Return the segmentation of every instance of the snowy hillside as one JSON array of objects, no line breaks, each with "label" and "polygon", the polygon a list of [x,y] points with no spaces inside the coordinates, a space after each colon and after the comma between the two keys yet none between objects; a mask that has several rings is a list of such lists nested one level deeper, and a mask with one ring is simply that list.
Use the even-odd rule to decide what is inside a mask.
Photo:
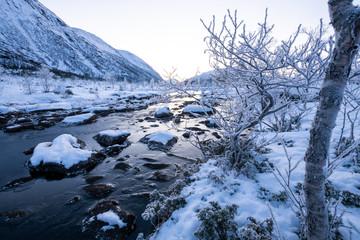
[{"label": "snowy hillside", "polygon": [[0,64],[9,69],[26,69],[33,70],[38,68],[40,64],[45,64],[52,68],[54,72],[61,74],[74,75],[90,78],[102,78],[107,73],[119,79],[126,79],[131,81],[152,80],[161,80],[160,75],[154,71],[151,67],[138,57],[128,52],[115,49],[96,36],[83,30],[70,27],[53,13],[36,0],[1,0],[0,5]]},{"label": "snowy hillside", "polygon": [[190,78],[186,80],[186,83],[194,85],[194,84],[199,85],[206,86],[210,85],[209,86],[213,84],[213,80],[216,76],[216,75],[215,71],[211,70],[213,71],[204,72],[197,76]]}]

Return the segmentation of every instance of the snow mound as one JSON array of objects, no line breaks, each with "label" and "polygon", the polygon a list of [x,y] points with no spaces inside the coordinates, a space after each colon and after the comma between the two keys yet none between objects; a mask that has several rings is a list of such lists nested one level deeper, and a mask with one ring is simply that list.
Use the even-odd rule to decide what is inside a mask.
[{"label": "snow mound", "polygon": [[42,163],[55,163],[63,165],[67,169],[71,168],[73,165],[77,164],[82,161],[86,161],[92,155],[92,151],[86,150],[80,148],[80,144],[78,143],[76,138],[69,134],[62,134],[54,139],[52,143],[50,142],[44,142],[39,144],[35,147],[33,155],[30,160],[30,162],[33,166],[37,166]]}]

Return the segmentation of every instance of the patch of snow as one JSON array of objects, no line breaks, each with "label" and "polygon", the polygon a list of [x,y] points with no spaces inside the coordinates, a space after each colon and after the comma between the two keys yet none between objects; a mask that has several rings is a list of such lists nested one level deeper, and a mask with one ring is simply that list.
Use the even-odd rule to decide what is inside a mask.
[{"label": "patch of snow", "polygon": [[102,136],[119,137],[119,136],[128,135],[130,134],[130,131],[126,130],[106,130],[99,132],[99,135]]},{"label": "patch of snow", "polygon": [[156,115],[168,114],[172,112],[171,111],[170,112],[169,107],[163,107],[159,109],[155,112],[155,116]]},{"label": "patch of snow", "polygon": [[0,106],[0,114],[6,114],[12,112],[18,112],[19,110],[13,107]]},{"label": "patch of snow", "polygon": [[158,131],[157,133],[151,134],[147,136],[149,143],[150,141],[162,143],[164,145],[166,145],[168,142],[169,141],[174,138],[174,135],[169,132],[165,131]]},{"label": "patch of snow", "polygon": [[115,227],[110,225],[105,225],[107,226],[103,226],[101,229],[102,231],[106,231],[111,229],[115,229]]},{"label": "patch of snow", "polygon": [[101,230],[105,231],[110,229],[114,229],[115,227],[113,226],[118,225],[119,228],[122,228],[126,226],[127,224],[128,223],[124,223],[116,213],[111,210],[108,211],[100,214],[99,214],[96,216],[97,220],[107,223],[108,223],[108,225],[101,228]]},{"label": "patch of snow", "polygon": [[39,144],[35,147],[33,155],[30,159],[31,164],[34,166],[38,166],[41,162],[46,163],[55,163],[62,164],[65,168],[69,169],[74,165],[82,161],[86,161],[92,154],[92,152],[88,150],[80,149],[76,138],[69,134],[62,134],[54,139],[53,142],[44,142]]},{"label": "patch of snow", "polygon": [[210,112],[213,110],[210,108],[205,106],[193,105],[188,105],[184,108],[183,112],[186,113],[203,113]]},{"label": "patch of snow", "polygon": [[68,125],[83,123],[83,122],[88,120],[95,116],[95,114],[91,113],[85,113],[87,114],[83,114],[72,116],[67,117],[62,120],[62,123]]},{"label": "patch of snow", "polygon": [[20,124],[14,124],[16,125],[8,126],[7,129],[12,129],[17,128],[21,126]]}]

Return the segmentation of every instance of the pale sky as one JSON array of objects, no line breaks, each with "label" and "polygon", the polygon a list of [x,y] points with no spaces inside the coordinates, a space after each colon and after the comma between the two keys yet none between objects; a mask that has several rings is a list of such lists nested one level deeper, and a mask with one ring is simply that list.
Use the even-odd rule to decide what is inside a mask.
[{"label": "pale sky", "polygon": [[[244,20],[249,29],[255,29],[257,23],[263,20],[266,8],[268,8],[268,23],[275,24],[274,37],[284,39],[296,30],[299,24],[308,27],[316,27],[321,17],[324,23],[329,23],[327,0],[59,0],[38,0],[72,27],[80,28],[96,35],[115,48],[130,51],[145,61],[163,76],[166,71],[171,71],[173,67],[177,69],[179,76],[186,78],[193,76],[199,68],[200,72],[210,71],[208,56],[203,53],[207,46],[203,40],[208,34],[200,22],[201,18],[207,23],[211,21],[214,14],[220,24],[227,10],[238,10],[239,18]],[[355,0],[354,4],[359,4],[360,0]]]}]

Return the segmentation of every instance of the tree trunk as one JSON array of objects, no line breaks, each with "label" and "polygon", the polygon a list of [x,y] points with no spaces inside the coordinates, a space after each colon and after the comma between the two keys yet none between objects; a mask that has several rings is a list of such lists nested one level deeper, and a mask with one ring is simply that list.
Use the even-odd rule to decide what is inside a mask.
[{"label": "tree trunk", "polygon": [[330,19],[335,31],[335,45],[331,60],[327,68],[326,74],[320,92],[320,101],[310,132],[310,138],[308,147],[305,155],[306,169],[304,183],[305,204],[307,209],[306,226],[307,227],[306,238],[319,240],[324,239],[328,239],[329,230],[328,217],[328,212],[325,201],[325,190],[324,186],[327,175],[327,160],[332,131],[335,125],[336,118],[340,108],[353,59],[357,51],[359,40],[360,16],[360,11],[352,4],[352,0],[328,0]]}]

